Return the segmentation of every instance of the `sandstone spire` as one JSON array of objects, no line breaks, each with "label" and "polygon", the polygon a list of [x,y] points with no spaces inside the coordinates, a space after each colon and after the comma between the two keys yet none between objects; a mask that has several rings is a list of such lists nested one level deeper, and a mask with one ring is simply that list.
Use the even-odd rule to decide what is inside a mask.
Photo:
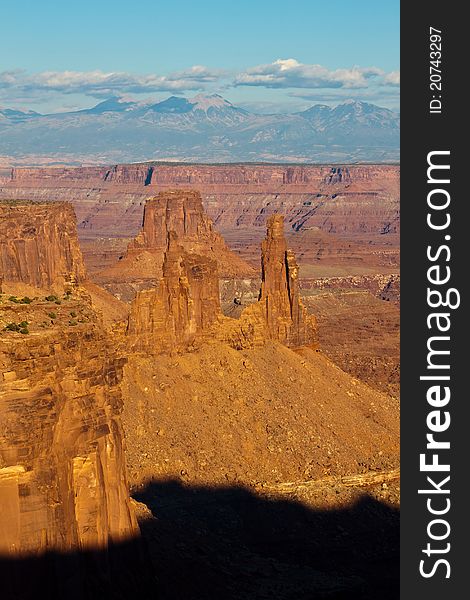
[{"label": "sandstone spire", "polygon": [[139,265],[139,276],[147,275],[151,278],[160,277],[169,233],[174,232],[178,240],[179,245],[189,254],[195,254],[215,260],[220,274],[228,276],[253,275],[255,270],[227,247],[221,235],[215,231],[212,220],[206,214],[203,207],[201,193],[191,190],[171,190],[162,192],[156,196],[147,200],[145,205],[142,229],[134,240],[129,244],[126,256],[116,268],[118,272],[127,268],[131,269],[136,257],[145,253],[153,257],[153,261],[147,261],[152,265],[150,273],[142,273],[142,264]]},{"label": "sandstone spire", "polygon": [[276,340],[289,347],[311,346],[316,343],[316,325],[315,318],[307,313],[300,299],[298,276],[298,266],[293,252],[287,248],[284,232],[284,217],[276,213],[268,220],[266,237],[262,244],[262,254],[261,258],[262,278],[259,300],[245,309],[238,320],[224,322],[224,328],[218,337],[225,340],[236,349],[261,345],[268,340]]},{"label": "sandstone spire", "polygon": [[288,249],[284,232],[284,217],[278,213],[269,218],[267,226],[267,235],[262,244],[262,254],[261,258],[262,272],[262,281],[259,300],[262,305],[268,329],[270,336],[289,346],[299,346],[311,344],[315,339],[313,317],[308,316],[301,302],[299,293],[298,268],[294,253]]}]

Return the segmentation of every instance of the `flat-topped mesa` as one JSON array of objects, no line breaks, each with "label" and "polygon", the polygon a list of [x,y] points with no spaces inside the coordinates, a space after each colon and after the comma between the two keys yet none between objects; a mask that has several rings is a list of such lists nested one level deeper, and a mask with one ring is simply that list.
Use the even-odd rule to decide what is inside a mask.
[{"label": "flat-topped mesa", "polygon": [[170,231],[167,237],[167,248],[164,256],[163,273],[158,289],[145,290],[138,293],[131,306],[127,332],[130,338],[132,347],[137,350],[144,350],[155,354],[188,350],[207,335],[220,314],[219,286],[217,264],[214,260],[195,254],[190,254],[184,250],[175,231]]},{"label": "flat-topped mesa", "polygon": [[262,243],[262,281],[258,302],[249,306],[243,311],[237,324],[225,325],[227,331],[222,336],[236,349],[264,344],[266,340],[276,340],[289,347],[313,346],[317,340],[315,318],[307,313],[300,299],[298,276],[299,269],[293,252],[287,248],[284,230],[284,216],[275,213],[269,218],[266,238]]},{"label": "flat-topped mesa", "polygon": [[0,203],[0,278],[5,282],[26,284],[38,288],[63,290],[66,285],[72,283],[79,283],[85,280],[86,273],[78,240],[75,214],[72,205],[67,203],[31,203],[19,201]]},{"label": "flat-topped mesa", "polygon": [[215,231],[212,220],[205,214],[200,192],[189,190],[172,190],[162,192],[145,202],[142,230],[129,245],[125,259],[129,259],[146,251],[154,255],[160,256],[159,263],[163,265],[163,255],[166,250],[168,236],[169,232],[175,232],[181,247],[190,254],[194,253],[214,259],[217,263],[219,272],[226,276],[254,274],[254,269],[234,253],[228,249],[221,235]]},{"label": "flat-topped mesa", "polygon": [[167,243],[167,236],[170,231],[174,231],[180,241],[187,251],[196,251],[198,247],[209,244],[210,247],[223,243],[219,235],[214,231],[212,222],[204,212],[201,195],[198,191],[162,191],[156,196],[146,201],[144,209],[143,224],[141,232],[129,245],[129,253],[136,249],[155,249],[165,251]]}]

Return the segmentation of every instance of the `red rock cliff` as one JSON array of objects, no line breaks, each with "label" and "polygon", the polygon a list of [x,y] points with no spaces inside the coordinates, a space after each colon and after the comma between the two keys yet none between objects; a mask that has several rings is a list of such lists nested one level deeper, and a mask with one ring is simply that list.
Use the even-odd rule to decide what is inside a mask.
[{"label": "red rock cliff", "polygon": [[167,240],[167,245],[163,265],[163,274],[158,289],[145,290],[138,293],[131,305],[131,311],[128,324],[128,333],[132,346],[136,349],[159,353],[186,350],[202,339],[208,332],[220,313],[220,308],[217,263],[209,258],[185,252],[175,232],[169,232]]},{"label": "red rock cliff", "polygon": [[312,346],[317,340],[315,318],[307,313],[300,299],[298,275],[299,269],[293,252],[288,249],[284,233],[284,216],[276,214],[269,217],[266,238],[262,244],[261,264],[262,268],[262,283],[258,302],[247,307],[242,313],[238,323],[225,322],[222,337],[237,349],[261,344],[270,339],[278,341],[289,347]]},{"label": "red rock cliff", "polygon": [[63,288],[67,282],[79,283],[85,279],[86,275],[77,235],[75,214],[71,205],[65,203],[41,204],[15,202],[11,203],[0,203],[0,276],[4,281],[19,282],[46,289]]},{"label": "red rock cliff", "polygon": [[0,553],[9,555],[36,553],[53,550],[63,551],[106,548],[110,542],[118,542],[136,535],[138,530],[127,490],[122,428],[119,415],[122,401],[119,386],[123,363],[117,359],[96,326],[87,326],[78,331],[69,332],[59,329],[39,335],[25,337],[20,334],[4,335],[0,342],[0,502],[2,509],[0,520]]},{"label": "red rock cliff", "polygon": [[[128,493],[120,415],[122,404],[120,385],[124,360],[118,356],[91,304],[90,296],[76,284],[60,294],[45,297],[37,287],[37,297],[24,303],[3,296],[0,303],[0,506],[0,554],[10,556],[42,553],[53,550],[63,552],[97,549],[105,551],[109,544],[130,538],[139,533]],[[72,279],[79,282],[84,276],[82,258],[77,241],[73,209],[67,205],[26,205],[21,203],[1,206],[1,252],[3,272],[8,279],[49,288]]]},{"label": "red rock cliff", "polygon": [[215,231],[212,221],[204,212],[200,193],[195,191],[175,190],[161,193],[145,202],[142,229],[134,240],[130,243],[123,259],[111,267],[102,271],[96,278],[101,284],[158,280],[162,275],[162,269],[170,232],[174,232],[182,249],[189,255],[194,254],[216,261],[220,275],[228,276],[252,276],[255,270],[234,253],[228,249],[221,235]]}]

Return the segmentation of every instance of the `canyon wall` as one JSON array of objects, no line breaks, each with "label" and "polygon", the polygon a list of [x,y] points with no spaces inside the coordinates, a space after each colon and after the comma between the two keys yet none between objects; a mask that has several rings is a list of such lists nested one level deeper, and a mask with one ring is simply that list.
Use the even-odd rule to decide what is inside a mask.
[{"label": "canyon wall", "polygon": [[72,206],[64,203],[40,204],[2,202],[0,206],[0,278],[6,281],[28,284],[35,287],[51,289],[63,289],[67,283],[80,283],[85,279],[86,274],[77,236],[76,219]]},{"label": "canyon wall", "polygon": [[399,230],[399,167],[382,165],[282,165],[248,164],[211,165],[144,163],[109,167],[13,169],[0,186],[0,198],[25,197],[33,199],[66,200],[73,202],[77,213],[81,238],[136,236],[141,223],[144,201],[160,190],[191,187],[201,193],[205,209],[219,231],[246,228],[264,228],[268,216],[276,211],[286,215],[286,226],[294,230],[315,226],[327,232],[358,234],[391,234]]},{"label": "canyon wall", "polygon": [[[46,205],[16,203],[1,207],[2,214],[0,239],[3,271],[7,283],[24,282],[46,288],[50,294],[37,288],[34,298],[0,297],[0,503],[2,507],[0,519],[0,556],[41,555],[49,551],[63,552],[97,550],[105,551],[109,546],[137,536],[138,529],[128,492],[120,415],[122,404],[120,384],[124,362],[116,353],[101,320],[92,307],[90,296],[79,284],[85,273],[76,234],[73,209],[62,204]],[[65,282],[71,283],[59,293],[55,287]]]},{"label": "canyon wall", "polygon": [[110,542],[116,543],[137,535],[138,529],[128,495],[123,450],[123,435],[119,415],[122,403],[119,383],[122,376],[123,361],[115,357],[106,342],[105,335],[94,326],[71,332],[59,329],[34,337],[11,334],[0,340],[0,368],[3,374],[0,389],[0,494],[2,509],[0,521],[0,555],[39,553],[52,550],[68,551],[106,548]]}]

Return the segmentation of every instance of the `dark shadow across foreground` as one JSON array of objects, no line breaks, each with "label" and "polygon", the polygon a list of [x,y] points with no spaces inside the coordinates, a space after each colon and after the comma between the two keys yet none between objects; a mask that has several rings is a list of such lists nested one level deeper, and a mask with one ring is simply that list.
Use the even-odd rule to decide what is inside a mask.
[{"label": "dark shadow across foreground", "polygon": [[1,599],[36,600],[43,597],[52,600],[101,600],[108,597],[117,600],[146,600],[302,600],[329,599],[394,600],[399,598],[399,512],[366,495],[356,504],[345,509],[317,511],[291,500],[269,500],[241,487],[189,487],[176,481],[154,481],[133,496],[149,507],[154,517],[140,523],[144,542],[129,542],[113,547],[107,552],[64,554],[50,553],[45,557],[23,560],[0,559]]}]

